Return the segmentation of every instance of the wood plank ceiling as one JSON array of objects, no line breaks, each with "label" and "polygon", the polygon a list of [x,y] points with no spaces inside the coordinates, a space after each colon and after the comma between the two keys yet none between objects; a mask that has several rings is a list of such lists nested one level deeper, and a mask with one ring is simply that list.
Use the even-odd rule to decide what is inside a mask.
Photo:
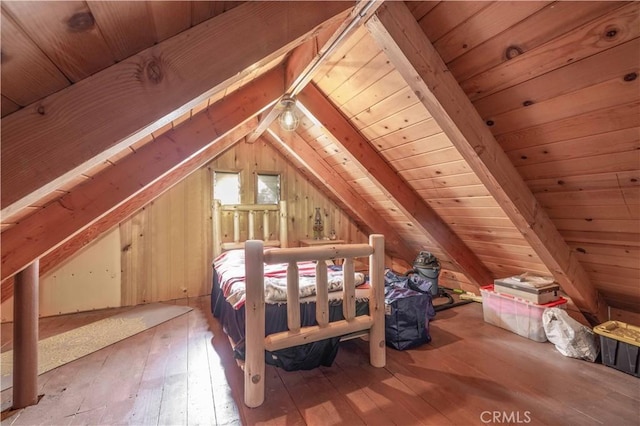
[{"label": "wood plank ceiling", "polygon": [[[557,276],[585,313],[601,319],[606,305],[640,312],[640,89],[640,4],[630,2],[406,2],[413,25],[444,62],[453,85],[461,89],[460,109],[466,101],[478,113],[468,114],[470,126],[482,127],[482,144],[493,143],[513,171],[513,187],[522,187],[515,200],[505,203],[511,185],[494,177],[502,173],[497,158],[480,160],[484,152],[468,153],[452,140],[451,131],[417,88],[421,84],[437,98],[441,85],[428,82],[428,67],[398,65],[399,48],[383,43],[377,29],[392,32],[386,17],[403,16],[405,5],[392,3],[379,8],[380,25],[373,19],[352,33],[313,74],[312,82],[300,92],[301,108],[309,113],[295,134],[285,134],[274,124],[262,135],[320,186],[329,181],[341,187],[325,189],[368,232],[385,232],[391,242],[388,249],[406,262],[419,250],[430,250],[444,262],[443,283],[471,289],[493,278],[529,271]],[[198,36],[216,34],[216,27],[237,38],[234,28],[250,21],[249,7],[266,14],[277,10],[240,2],[77,2],[2,2],[2,132],[10,135],[43,137],[25,125],[46,114],[63,123],[82,121],[84,105],[119,105],[131,98],[150,99],[135,89],[93,92],[103,75],[113,79],[146,49],[155,48],[169,64],[176,58],[193,58],[182,50],[198,47]],[[2,212],[3,244],[10,229],[59,198],[71,194],[148,145],[158,145],[164,137],[209,130],[194,127],[193,120],[220,108],[226,96],[257,79],[255,87],[273,102],[288,89],[295,64],[288,53],[300,40],[261,58],[256,50],[251,65],[229,60],[228,76],[210,79],[209,86],[166,84],[159,93],[176,102],[161,102],[152,121],[136,124],[116,143],[105,129],[91,135],[89,157],[77,160],[64,180],[27,189],[18,184],[22,172],[30,179],[30,151],[18,156],[12,144],[2,146],[3,181],[23,190],[9,195],[3,183]],[[357,135],[375,155],[358,162],[359,148],[339,128]],[[330,33],[345,19],[338,6],[317,23],[341,15],[323,27]],[[270,72],[282,75],[272,95],[259,86]],[[322,13],[312,1],[277,13]],[[521,200],[531,200],[536,217],[551,219],[522,226],[528,216]],[[253,121],[230,138],[229,144],[265,126]],[[92,219],[37,255],[49,252],[99,219]],[[62,100],[73,90],[84,94],[68,111]],[[328,35],[316,30],[315,46],[322,46]],[[181,98],[175,93],[180,88],[200,89]],[[211,50],[222,56],[230,49],[216,45]],[[229,127],[246,125],[251,112]],[[326,105],[313,112],[314,96]],[[2,269],[11,256],[3,248]],[[49,175],[49,167],[43,167],[40,178]],[[411,62],[411,51],[399,56]],[[240,43],[247,50],[256,43]],[[481,145],[473,137],[468,146]],[[73,151],[74,141],[64,148]]]}]

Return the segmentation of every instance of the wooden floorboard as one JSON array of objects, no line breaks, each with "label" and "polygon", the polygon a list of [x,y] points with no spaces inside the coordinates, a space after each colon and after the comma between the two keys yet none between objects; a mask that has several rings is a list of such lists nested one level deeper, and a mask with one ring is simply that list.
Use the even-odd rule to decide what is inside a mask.
[{"label": "wooden floorboard", "polygon": [[[476,425],[506,423],[554,425],[639,425],[640,421],[640,379],[605,366],[564,357],[549,343],[534,342],[485,323],[480,304],[471,304],[440,312],[431,324],[432,343],[407,351],[387,350],[387,367],[373,368],[368,363],[368,343],[359,339],[343,342],[333,365],[308,371],[288,372],[268,365],[266,371],[266,401],[261,407],[250,409],[243,405],[243,372],[236,364],[230,344],[217,320],[211,316],[208,296],[170,302],[193,307],[193,311],[39,376],[39,392],[44,395],[38,405],[14,412],[2,421],[2,425],[87,425],[92,424],[179,425],[188,424],[245,425],[392,425]],[[126,309],[122,308],[41,319],[41,339],[93,322]],[[11,324],[2,324],[2,351],[12,348]],[[3,405],[11,404],[10,389],[1,393]]]}]

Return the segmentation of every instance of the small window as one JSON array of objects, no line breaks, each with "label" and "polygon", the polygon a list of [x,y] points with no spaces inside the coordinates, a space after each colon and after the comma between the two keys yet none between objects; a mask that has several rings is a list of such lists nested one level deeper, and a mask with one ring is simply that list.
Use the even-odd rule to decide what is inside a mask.
[{"label": "small window", "polygon": [[256,204],[278,204],[280,200],[280,175],[274,174],[257,174],[257,189]]},{"label": "small window", "polygon": [[223,204],[240,204],[240,177],[239,173],[227,172],[216,172],[214,174],[214,199],[218,199]]}]

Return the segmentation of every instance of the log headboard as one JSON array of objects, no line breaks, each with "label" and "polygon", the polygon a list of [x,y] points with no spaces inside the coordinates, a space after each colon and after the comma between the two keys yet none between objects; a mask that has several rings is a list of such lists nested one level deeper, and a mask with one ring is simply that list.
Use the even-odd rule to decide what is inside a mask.
[{"label": "log headboard", "polygon": [[[247,215],[247,230],[245,240],[262,239],[266,247],[288,247],[288,239],[287,218],[286,201],[280,201],[279,205],[273,204],[237,204],[223,205],[220,201],[216,199],[213,206],[213,244],[214,258],[221,254],[224,250],[239,249],[244,248],[244,241],[241,241],[241,234],[240,219],[241,215]],[[224,241],[224,235],[222,231],[222,216],[224,212],[233,212],[233,241]],[[279,219],[279,240],[270,239],[271,234],[270,229],[270,215],[276,215]],[[262,235],[256,235],[256,217],[258,215],[262,216]]]}]

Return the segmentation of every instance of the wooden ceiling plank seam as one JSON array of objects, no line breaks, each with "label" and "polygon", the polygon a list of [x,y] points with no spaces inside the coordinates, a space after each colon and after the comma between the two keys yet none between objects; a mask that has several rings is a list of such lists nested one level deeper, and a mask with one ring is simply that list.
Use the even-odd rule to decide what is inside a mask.
[{"label": "wooden ceiling plank seam", "polygon": [[191,27],[191,2],[187,1],[152,1],[146,3],[151,14],[154,30],[155,38],[155,42],[161,42]]},{"label": "wooden ceiling plank seam", "polygon": [[[29,37],[13,20],[5,11],[3,2],[1,17],[2,61],[2,113],[3,117],[13,111],[6,109],[4,97],[21,107],[28,105],[35,101],[70,86],[70,82],[52,61]],[[20,109],[15,107],[14,111]]]},{"label": "wooden ceiling plank seam", "polygon": [[416,20],[430,40],[436,41],[472,17],[481,10],[489,6],[491,2],[464,2],[442,1],[421,18]]},{"label": "wooden ceiling plank seam", "polygon": [[[601,109],[636,101],[640,99],[640,79],[635,79],[627,82],[622,74],[613,79],[605,81],[562,95],[515,109],[496,115],[484,116],[483,120],[492,120],[491,130],[494,135],[512,132],[578,115],[584,114]],[[638,62],[636,71],[640,71],[640,62]]]},{"label": "wooden ceiling plank seam", "polygon": [[384,138],[380,138],[370,141],[389,162],[395,161],[400,162],[411,157],[432,152],[437,152],[453,146],[446,135],[441,130],[437,133],[425,136],[409,141],[407,141],[400,136],[400,141],[393,143],[391,141],[387,142]]},{"label": "wooden ceiling plank seam", "polygon": [[375,57],[362,66],[360,70],[351,76],[329,96],[336,105],[341,106],[359,94],[366,91],[373,85],[388,74],[394,70],[392,66],[380,50]]},{"label": "wooden ceiling plank seam", "polygon": [[365,131],[369,128],[385,120],[389,120],[393,117],[403,115],[413,107],[418,106],[419,102],[415,97],[409,88],[405,86],[402,89],[388,97],[376,103],[372,103],[369,108],[354,116],[350,117],[350,121],[357,124],[357,128],[361,131]]},{"label": "wooden ceiling plank seam", "polygon": [[[516,167],[531,164],[543,164],[549,162],[589,157],[599,155],[636,150],[640,149],[639,143],[640,139],[640,133],[637,128],[628,128],[615,131],[549,143],[536,146],[518,149],[510,151],[505,151],[512,162]],[[615,141],[615,143],[608,143],[611,141]]]},{"label": "wooden ceiling plank seam", "polygon": [[555,142],[615,131],[623,129],[640,127],[640,101],[633,102],[602,109],[552,122],[539,125],[501,135],[495,137],[506,152],[516,149],[530,147]]},{"label": "wooden ceiling plank seam", "polygon": [[406,3],[407,5],[417,21],[418,21],[427,14],[435,7],[441,2],[438,1],[414,1]]},{"label": "wooden ceiling plank seam", "polygon": [[556,1],[547,3],[545,7],[508,29],[485,41],[452,61],[447,62],[447,66],[460,83],[478,74],[509,60],[506,54],[507,50],[511,47],[524,51],[528,51],[552,40],[624,4],[623,2],[586,2],[578,8],[571,2]]},{"label": "wooden ceiling plank seam", "polygon": [[269,128],[263,136],[273,144],[284,150],[288,156],[293,158],[313,175],[333,197],[337,198],[348,210],[353,217],[367,226],[372,232],[385,234],[385,246],[392,255],[409,263],[413,261],[415,253],[407,249],[402,239],[395,231],[367,202],[363,200],[361,195],[318,156],[313,149],[290,132],[276,131]]},{"label": "wooden ceiling plank seam", "polygon": [[[617,171],[635,171],[639,169],[640,160],[638,157],[638,147],[639,142],[633,142],[637,147],[623,151],[563,160],[550,161],[539,164],[531,164],[516,166],[523,179],[530,180],[550,178],[556,178],[560,179],[575,176],[580,176],[595,173],[605,173]],[[616,141],[610,140],[610,144]]]},{"label": "wooden ceiling plank seam", "polygon": [[15,102],[4,95],[1,95],[1,105],[0,112],[2,117],[3,117],[12,113],[20,109],[20,106]]},{"label": "wooden ceiling plank seam", "polygon": [[508,216],[522,233],[562,287],[594,324],[607,320],[606,304],[565,241],[498,144],[479,116],[471,102],[455,79],[447,70],[446,66],[435,49],[403,3],[389,3],[379,8],[378,13],[365,24],[367,28],[389,55],[391,60],[442,127],[481,180],[504,209]]},{"label": "wooden ceiling plank seam", "polygon": [[[246,2],[215,19],[215,24],[209,23],[192,28],[38,102],[43,114],[34,114],[30,106],[2,119],[2,209],[18,208],[29,203],[43,192],[48,192],[82,169],[104,160],[143,135],[158,128],[245,75],[257,66],[267,63],[304,41],[316,27],[343,15],[352,5],[344,2],[307,3],[308,13],[291,17],[296,5],[288,2]],[[258,45],[244,35],[248,32],[256,34],[267,31],[271,35]],[[29,168],[20,167],[24,158],[31,164]],[[183,49],[187,40],[190,48]],[[95,96],[103,92],[107,96]]]},{"label": "wooden ceiling plank seam", "polygon": [[355,95],[340,106],[342,113],[349,119],[365,111],[372,106],[377,104],[383,101],[405,87],[402,77],[394,70],[393,70],[368,87],[367,90]]},{"label": "wooden ceiling plank seam", "polygon": [[[369,42],[371,41],[366,38],[367,32],[360,26],[353,35],[346,40],[342,45],[338,47],[317,73],[313,80],[315,83],[320,85],[328,91],[332,93],[347,79],[357,72],[361,67],[363,62],[363,58],[373,57],[375,53],[370,50],[377,47]],[[344,61],[354,63],[347,67],[343,67]]]},{"label": "wooden ceiling plank seam", "polygon": [[21,25],[30,38],[35,41],[56,66],[71,81],[75,83],[115,63],[115,58],[104,39],[86,2],[82,1],[70,1],[68,2],[3,2],[3,6]]},{"label": "wooden ceiling plank seam", "polygon": [[497,1],[485,7],[440,38],[432,43],[445,63],[452,61],[470,50],[513,26],[537,12],[545,6],[547,2]]},{"label": "wooden ceiling plank seam", "polygon": [[579,209],[572,207],[568,207],[563,206],[559,207],[550,206],[545,208],[552,219],[576,219],[591,220],[595,219],[618,220],[629,220],[633,219],[640,220],[640,205],[636,204],[626,204],[627,209],[616,208],[612,209],[610,205],[595,205],[583,206]]},{"label": "wooden ceiling plank seam", "polygon": [[[640,38],[634,39],[569,64],[478,100],[473,103],[481,116],[488,117],[520,108],[525,104],[534,104],[582,89],[589,85],[597,84],[611,79],[622,78],[628,74],[638,71],[640,60]],[[591,4],[598,4],[603,2],[592,2]],[[572,4],[563,2],[562,4]]]},{"label": "wooden ceiling plank seam", "polygon": [[118,62],[139,52],[152,45],[156,42],[155,29],[148,9],[147,2],[120,2],[98,1],[90,1],[86,3],[100,30],[105,41]]},{"label": "wooden ceiling plank seam", "polygon": [[303,110],[307,115],[314,116],[336,140],[348,154],[350,161],[357,165],[403,212],[420,231],[434,241],[443,252],[464,271],[469,275],[470,280],[480,287],[493,281],[492,275],[481,263],[476,256],[434,211],[429,205],[420,198],[374,149],[363,136],[359,133],[315,86],[310,84],[299,94],[299,101]]},{"label": "wooden ceiling plank seam", "polygon": [[[570,51],[571,62],[577,61],[640,36],[640,16],[638,12],[639,4],[633,2],[583,25],[575,30],[517,56],[512,59],[460,83],[460,85],[472,102],[554,70],[567,65],[567,55]],[[609,31],[615,27],[615,32]]]},{"label": "wooden ceiling plank seam", "polygon": [[[53,203],[26,218],[22,222],[2,233],[1,262],[2,279],[15,274],[34,260],[45,255],[146,188],[170,173],[184,163],[201,158],[201,153],[218,153],[224,137],[237,127],[246,123],[277,100],[282,92],[283,77],[282,70],[274,69],[232,95],[228,96],[200,116],[165,134],[124,159]],[[204,162],[210,159],[211,154]]]}]

